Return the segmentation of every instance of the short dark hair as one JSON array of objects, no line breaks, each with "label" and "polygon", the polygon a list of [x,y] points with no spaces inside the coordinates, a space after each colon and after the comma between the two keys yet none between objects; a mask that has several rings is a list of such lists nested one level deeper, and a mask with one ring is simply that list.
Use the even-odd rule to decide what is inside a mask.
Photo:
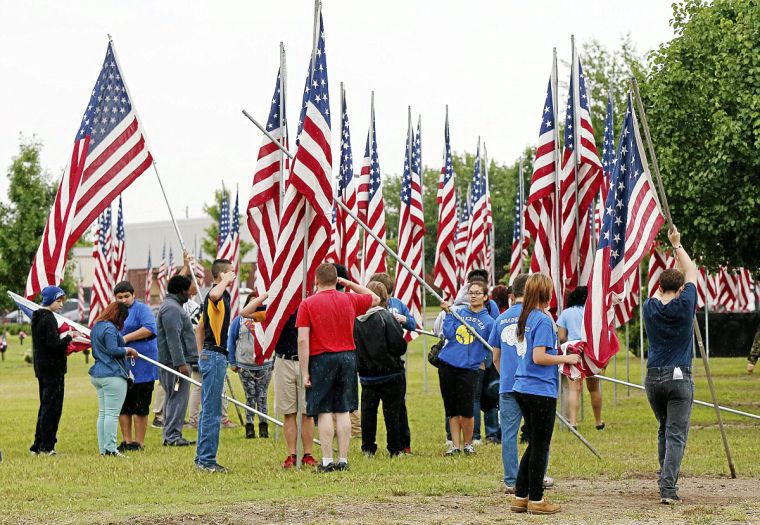
[{"label": "short dark hair", "polygon": [[473,279],[480,279],[485,280],[487,283],[489,279],[489,274],[487,270],[483,269],[473,269],[468,273],[467,277],[467,281],[471,283]]},{"label": "short dark hair", "polygon": [[181,275],[175,275],[168,280],[167,289],[168,293],[173,294],[177,294],[189,290],[192,282],[190,279],[185,276]]},{"label": "short dark hair", "polygon": [[503,311],[509,307],[509,297],[510,289],[506,286],[501,284],[494,287],[491,293],[491,297],[495,302],[500,312]]},{"label": "short dark hair", "polygon": [[211,270],[213,278],[217,278],[224,270],[224,266],[232,264],[230,260],[226,259],[216,259],[212,264]]},{"label": "short dark hair", "polygon": [[524,273],[520,273],[515,279],[512,284],[512,292],[515,298],[519,298],[523,297],[525,292],[525,288],[529,275]]},{"label": "short dark hair", "polygon": [[113,291],[114,295],[122,293],[129,293],[134,295],[135,291],[133,285],[128,281],[121,281],[115,285]]},{"label": "short dark hair", "polygon": [[581,306],[585,305],[588,294],[588,288],[585,286],[578,286],[570,292],[567,297],[567,303],[564,307],[568,308],[576,306]]},{"label": "short dark hair", "polygon": [[337,271],[335,267],[332,263],[321,263],[317,268],[315,274],[316,279],[318,283],[324,286],[329,286],[337,284]]},{"label": "short dark hair", "polygon": [[[342,278],[348,280],[349,278],[347,267],[341,264],[333,262],[334,263],[330,263],[335,267],[336,271],[337,278]],[[345,287],[340,285],[335,286],[339,291],[343,291]]]},{"label": "short dark hair", "polygon": [[673,268],[670,268],[663,271],[660,276],[659,285],[662,292],[674,292],[679,290],[685,283],[685,277],[683,273],[677,269]]}]

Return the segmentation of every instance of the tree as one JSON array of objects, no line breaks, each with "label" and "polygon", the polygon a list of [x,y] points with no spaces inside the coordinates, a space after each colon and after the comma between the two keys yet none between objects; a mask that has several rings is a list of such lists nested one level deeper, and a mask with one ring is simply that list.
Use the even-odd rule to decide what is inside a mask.
[{"label": "tree", "polygon": [[672,25],[676,37],[650,54],[652,72],[641,87],[642,93],[672,215],[693,255],[703,258],[703,264],[713,268],[718,265],[743,266],[757,270],[760,265],[760,245],[757,234],[760,229],[760,52],[760,5],[754,0],[715,0],[709,3],[698,0],[687,0],[674,6]]},{"label": "tree", "polygon": [[[201,246],[203,253],[212,255],[209,260],[202,261],[208,270],[217,252],[220,214],[222,198],[222,191],[214,191],[214,199],[212,204],[204,204],[203,211],[213,219],[210,227],[205,230],[207,235],[201,242]],[[245,283],[252,269],[247,265],[241,263],[239,279],[240,283]],[[241,262],[244,256],[255,246],[251,243],[246,242],[240,239],[240,256]],[[242,216],[240,224],[242,229],[246,227],[245,216]],[[231,213],[233,213],[234,201],[230,202]]]},{"label": "tree", "polygon": [[[10,182],[7,195],[8,203],[0,202],[0,246],[0,289],[23,293],[30,268],[40,242],[55,195],[55,190],[40,165],[40,152],[42,145],[35,139],[25,140],[22,136],[18,155],[14,157],[6,175]],[[11,308],[14,302],[3,292],[0,296],[0,308]]]}]

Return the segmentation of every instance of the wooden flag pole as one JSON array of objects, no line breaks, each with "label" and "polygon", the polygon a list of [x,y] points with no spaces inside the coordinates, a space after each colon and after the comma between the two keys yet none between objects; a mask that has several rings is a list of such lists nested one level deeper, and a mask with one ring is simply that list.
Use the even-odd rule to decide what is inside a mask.
[{"label": "wooden flag pole", "polygon": [[[700,351],[710,393],[715,411],[723,445],[727,458],[731,477],[736,479],[736,471],[718,403],[717,396],[712,376],[708,357],[705,351],[699,326],[695,316],[693,322],[694,334]],[[652,161],[660,197],[663,205],[663,210],[670,229],[674,227],[657,159],[651,137],[647,119],[636,78],[631,75],[631,85],[641,117],[641,121],[647,145]]]}]

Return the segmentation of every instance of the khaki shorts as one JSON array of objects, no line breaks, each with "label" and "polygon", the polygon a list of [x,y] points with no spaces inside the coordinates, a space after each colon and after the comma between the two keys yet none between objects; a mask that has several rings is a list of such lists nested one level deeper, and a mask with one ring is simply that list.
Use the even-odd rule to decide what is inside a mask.
[{"label": "khaki shorts", "polygon": [[[275,413],[283,415],[294,414],[298,412],[299,404],[304,416],[306,413],[306,406],[305,389],[302,387],[298,389],[299,362],[280,358],[276,358],[274,363],[273,378],[274,382],[275,404]],[[298,390],[298,398],[296,393]]]}]

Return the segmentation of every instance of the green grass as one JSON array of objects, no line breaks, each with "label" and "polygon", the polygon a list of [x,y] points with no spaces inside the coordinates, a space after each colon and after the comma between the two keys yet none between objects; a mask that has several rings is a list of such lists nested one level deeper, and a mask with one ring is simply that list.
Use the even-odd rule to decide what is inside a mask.
[{"label": "green grass", "polygon": [[[481,446],[476,457],[457,462],[443,457],[443,412],[435,369],[428,367],[428,389],[423,388],[423,362],[421,338],[411,345],[408,398],[414,457],[388,459],[384,451],[384,429],[380,423],[378,444],[382,452],[372,459],[361,457],[359,440],[352,440],[350,473],[318,477],[310,471],[283,471],[279,466],[284,457],[283,440],[245,440],[241,429],[222,430],[219,461],[233,470],[228,476],[197,473],[193,467],[194,448],[163,448],[159,430],[149,429],[144,453],[131,453],[129,459],[101,458],[97,453],[95,426],[98,403],[81,354],[70,357],[63,416],[59,429],[58,457],[31,457],[27,450],[33,438],[38,403],[37,386],[31,367],[23,362],[21,350],[14,337],[5,361],[0,363],[0,445],[6,457],[0,468],[0,522],[56,523],[107,522],[137,516],[152,518],[189,514],[202,515],[228,509],[237,503],[255,501],[277,504],[292,501],[293,496],[317,506],[319,496],[350,496],[356,501],[381,502],[402,496],[417,497],[457,495],[492,496],[502,476],[499,447]],[[650,475],[656,468],[656,424],[642,392],[618,386],[615,404],[612,384],[604,383],[606,431],[594,431],[588,396],[586,400],[586,417],[578,427],[605,458],[598,461],[567,431],[556,431],[552,446],[550,472],[555,478],[620,479]],[[685,476],[725,476],[729,473],[712,409],[695,406],[683,472]],[[712,366],[720,403],[759,414],[760,380],[744,373],[744,359],[712,359]],[[724,419],[740,477],[760,478],[757,456],[757,421],[727,414]],[[696,399],[710,399],[701,368],[697,365]],[[638,358],[630,357],[630,378],[639,383],[640,371]],[[625,379],[625,357],[618,357],[617,376]],[[693,516],[693,523],[708,523],[713,518]],[[554,496],[558,501],[575,496],[559,491]],[[744,516],[740,507],[732,510],[735,520]],[[194,439],[194,430],[185,434]]]}]

